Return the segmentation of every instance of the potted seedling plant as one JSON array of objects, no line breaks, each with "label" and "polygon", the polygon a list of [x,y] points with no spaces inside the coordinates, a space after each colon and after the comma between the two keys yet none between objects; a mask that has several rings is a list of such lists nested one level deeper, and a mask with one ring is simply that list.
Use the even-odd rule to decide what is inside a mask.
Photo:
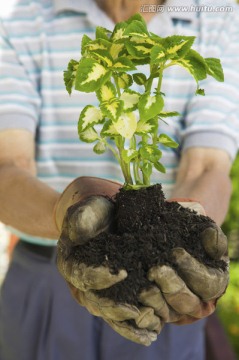
[{"label": "potted seedling plant", "polygon": [[[161,90],[164,71],[171,66],[181,66],[189,72],[196,81],[195,93],[204,97],[204,90],[199,87],[199,82],[209,75],[219,81],[223,81],[223,72],[219,58],[204,58],[196,51],[191,48],[196,37],[175,35],[164,38],[148,31],[146,23],[140,15],[136,14],[128,20],[117,24],[112,32],[102,27],[97,27],[94,40],[85,35],[82,40],[80,60],[71,60],[64,74],[64,79],[67,91],[71,94],[72,89],[87,93],[94,92],[99,102],[98,106],[88,104],[80,113],[78,125],[79,140],[88,143],[92,143],[94,152],[98,155],[103,153],[108,149],[113,153],[121,168],[125,181],[122,188],[113,200],[116,211],[114,228],[109,232],[101,234],[84,244],[74,248],[74,255],[79,262],[97,266],[107,264],[113,273],[122,268],[127,270],[128,276],[124,281],[107,289],[98,291],[98,295],[119,301],[137,305],[138,295],[142,289],[150,285],[146,275],[150,267],[159,264],[167,264],[174,265],[168,254],[169,250],[177,246],[183,247],[200,261],[215,267],[225,266],[221,260],[213,261],[205,254],[197,234],[214,222],[210,218],[198,215],[190,210],[182,207],[176,202],[166,202],[160,184],[151,184],[151,176],[153,169],[164,174],[165,168],[161,162],[162,153],[158,145],[175,148],[179,145],[165,133],[160,133],[160,123],[167,118],[179,115],[175,109],[169,112],[164,111],[164,94]],[[137,69],[143,65],[148,66],[149,72],[148,77]],[[134,83],[140,88],[140,92],[133,90]]]}]

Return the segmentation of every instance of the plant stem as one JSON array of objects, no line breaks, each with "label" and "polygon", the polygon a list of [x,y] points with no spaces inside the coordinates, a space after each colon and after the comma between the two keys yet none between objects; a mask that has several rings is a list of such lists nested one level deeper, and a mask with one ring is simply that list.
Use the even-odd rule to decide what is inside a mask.
[{"label": "plant stem", "polygon": [[159,93],[161,92],[161,88],[163,76],[163,72],[165,68],[163,67],[165,66],[161,65],[159,71],[159,76],[158,81],[157,92]]},{"label": "plant stem", "polygon": [[122,156],[122,152],[124,149],[124,143],[125,139],[121,136],[119,136],[115,141],[119,152],[119,163],[121,167],[124,177],[126,184],[133,184],[133,182],[130,171],[130,164],[125,163]]},{"label": "plant stem", "polygon": [[117,77],[113,74],[113,78],[115,83],[116,88],[118,97],[120,98],[121,94],[120,87],[119,86]]}]

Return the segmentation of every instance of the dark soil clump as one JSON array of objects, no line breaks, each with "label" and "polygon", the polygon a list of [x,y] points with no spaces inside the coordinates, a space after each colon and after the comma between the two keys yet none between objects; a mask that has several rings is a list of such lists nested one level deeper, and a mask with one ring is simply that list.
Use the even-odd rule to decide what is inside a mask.
[{"label": "dark soil clump", "polygon": [[109,267],[113,273],[117,273],[122,268],[127,270],[128,276],[123,282],[115,285],[108,289],[97,291],[97,294],[102,297],[107,297],[119,302],[127,303],[137,305],[138,301],[137,299],[138,295],[144,288],[148,288],[152,285],[147,278],[147,273],[150,268],[155,265],[171,265],[177,272],[177,268],[170,255],[170,250],[176,247],[182,247],[201,262],[209,266],[224,269],[226,265],[223,261],[211,259],[204,250],[201,244],[200,233],[209,226],[213,226],[214,222],[209,217],[198,215],[194,212],[181,206],[176,202],[166,202],[160,184],[138,190],[130,190],[126,191],[122,190],[118,193],[115,199],[115,207],[116,211],[114,231],[110,233],[102,233],[85,244],[74,248],[73,256],[81,263],[95,266],[104,265]]}]

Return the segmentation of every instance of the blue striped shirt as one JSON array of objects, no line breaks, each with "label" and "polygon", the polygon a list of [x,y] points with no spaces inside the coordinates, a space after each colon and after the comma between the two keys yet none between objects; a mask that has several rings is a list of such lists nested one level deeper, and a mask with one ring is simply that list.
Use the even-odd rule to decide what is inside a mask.
[{"label": "blue striped shirt", "polygon": [[[60,192],[76,177],[85,175],[101,177],[124,182],[118,165],[110,152],[99,156],[92,152],[92,144],[86,144],[79,141],[77,131],[77,123],[80,111],[88,104],[98,105],[94,94],[75,92],[69,97],[65,89],[63,78],[63,72],[71,58],[78,60],[80,55],[80,46],[83,33],[93,38],[96,25],[112,29],[114,25],[104,12],[98,8],[93,0],[17,0],[7,8],[2,16],[0,27],[0,130],[12,128],[27,129],[36,135],[36,161],[38,178]],[[168,134],[181,144],[179,150],[163,149],[163,161],[168,173],[162,175],[157,172],[153,176],[153,182],[161,182],[168,196],[174,183],[181,150],[193,146],[220,148],[228,152],[233,160],[237,151],[239,128],[239,13],[236,5],[232,11],[215,12],[201,11],[167,11],[167,6],[180,5],[178,0],[170,0],[166,3],[164,12],[155,14],[148,26],[150,31],[161,36],[166,36],[174,34],[193,35],[197,37],[194,48],[205,57],[217,57],[221,59],[225,75],[225,83],[219,83],[210,77],[200,83],[207,93],[205,97],[195,96],[195,81],[183,68],[175,67],[165,70],[162,89],[165,94],[165,111],[178,111],[182,116],[167,119],[167,123],[161,122],[160,131]],[[203,5],[203,1],[184,0],[184,5]],[[213,6],[223,4],[219,1],[210,2]],[[33,237],[24,236],[30,241],[35,241]],[[135,86],[136,91],[141,90]]]}]

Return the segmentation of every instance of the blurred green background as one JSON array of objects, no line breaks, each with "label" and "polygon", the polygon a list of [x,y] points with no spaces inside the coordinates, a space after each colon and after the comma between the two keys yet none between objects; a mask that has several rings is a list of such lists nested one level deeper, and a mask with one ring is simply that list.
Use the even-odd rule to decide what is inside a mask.
[{"label": "blurred green background", "polygon": [[233,189],[228,214],[222,227],[229,240],[229,255],[231,260],[230,263],[230,282],[225,295],[218,301],[217,312],[218,316],[222,323],[230,341],[239,360],[239,287],[239,155],[238,155],[232,168],[231,175]]}]

